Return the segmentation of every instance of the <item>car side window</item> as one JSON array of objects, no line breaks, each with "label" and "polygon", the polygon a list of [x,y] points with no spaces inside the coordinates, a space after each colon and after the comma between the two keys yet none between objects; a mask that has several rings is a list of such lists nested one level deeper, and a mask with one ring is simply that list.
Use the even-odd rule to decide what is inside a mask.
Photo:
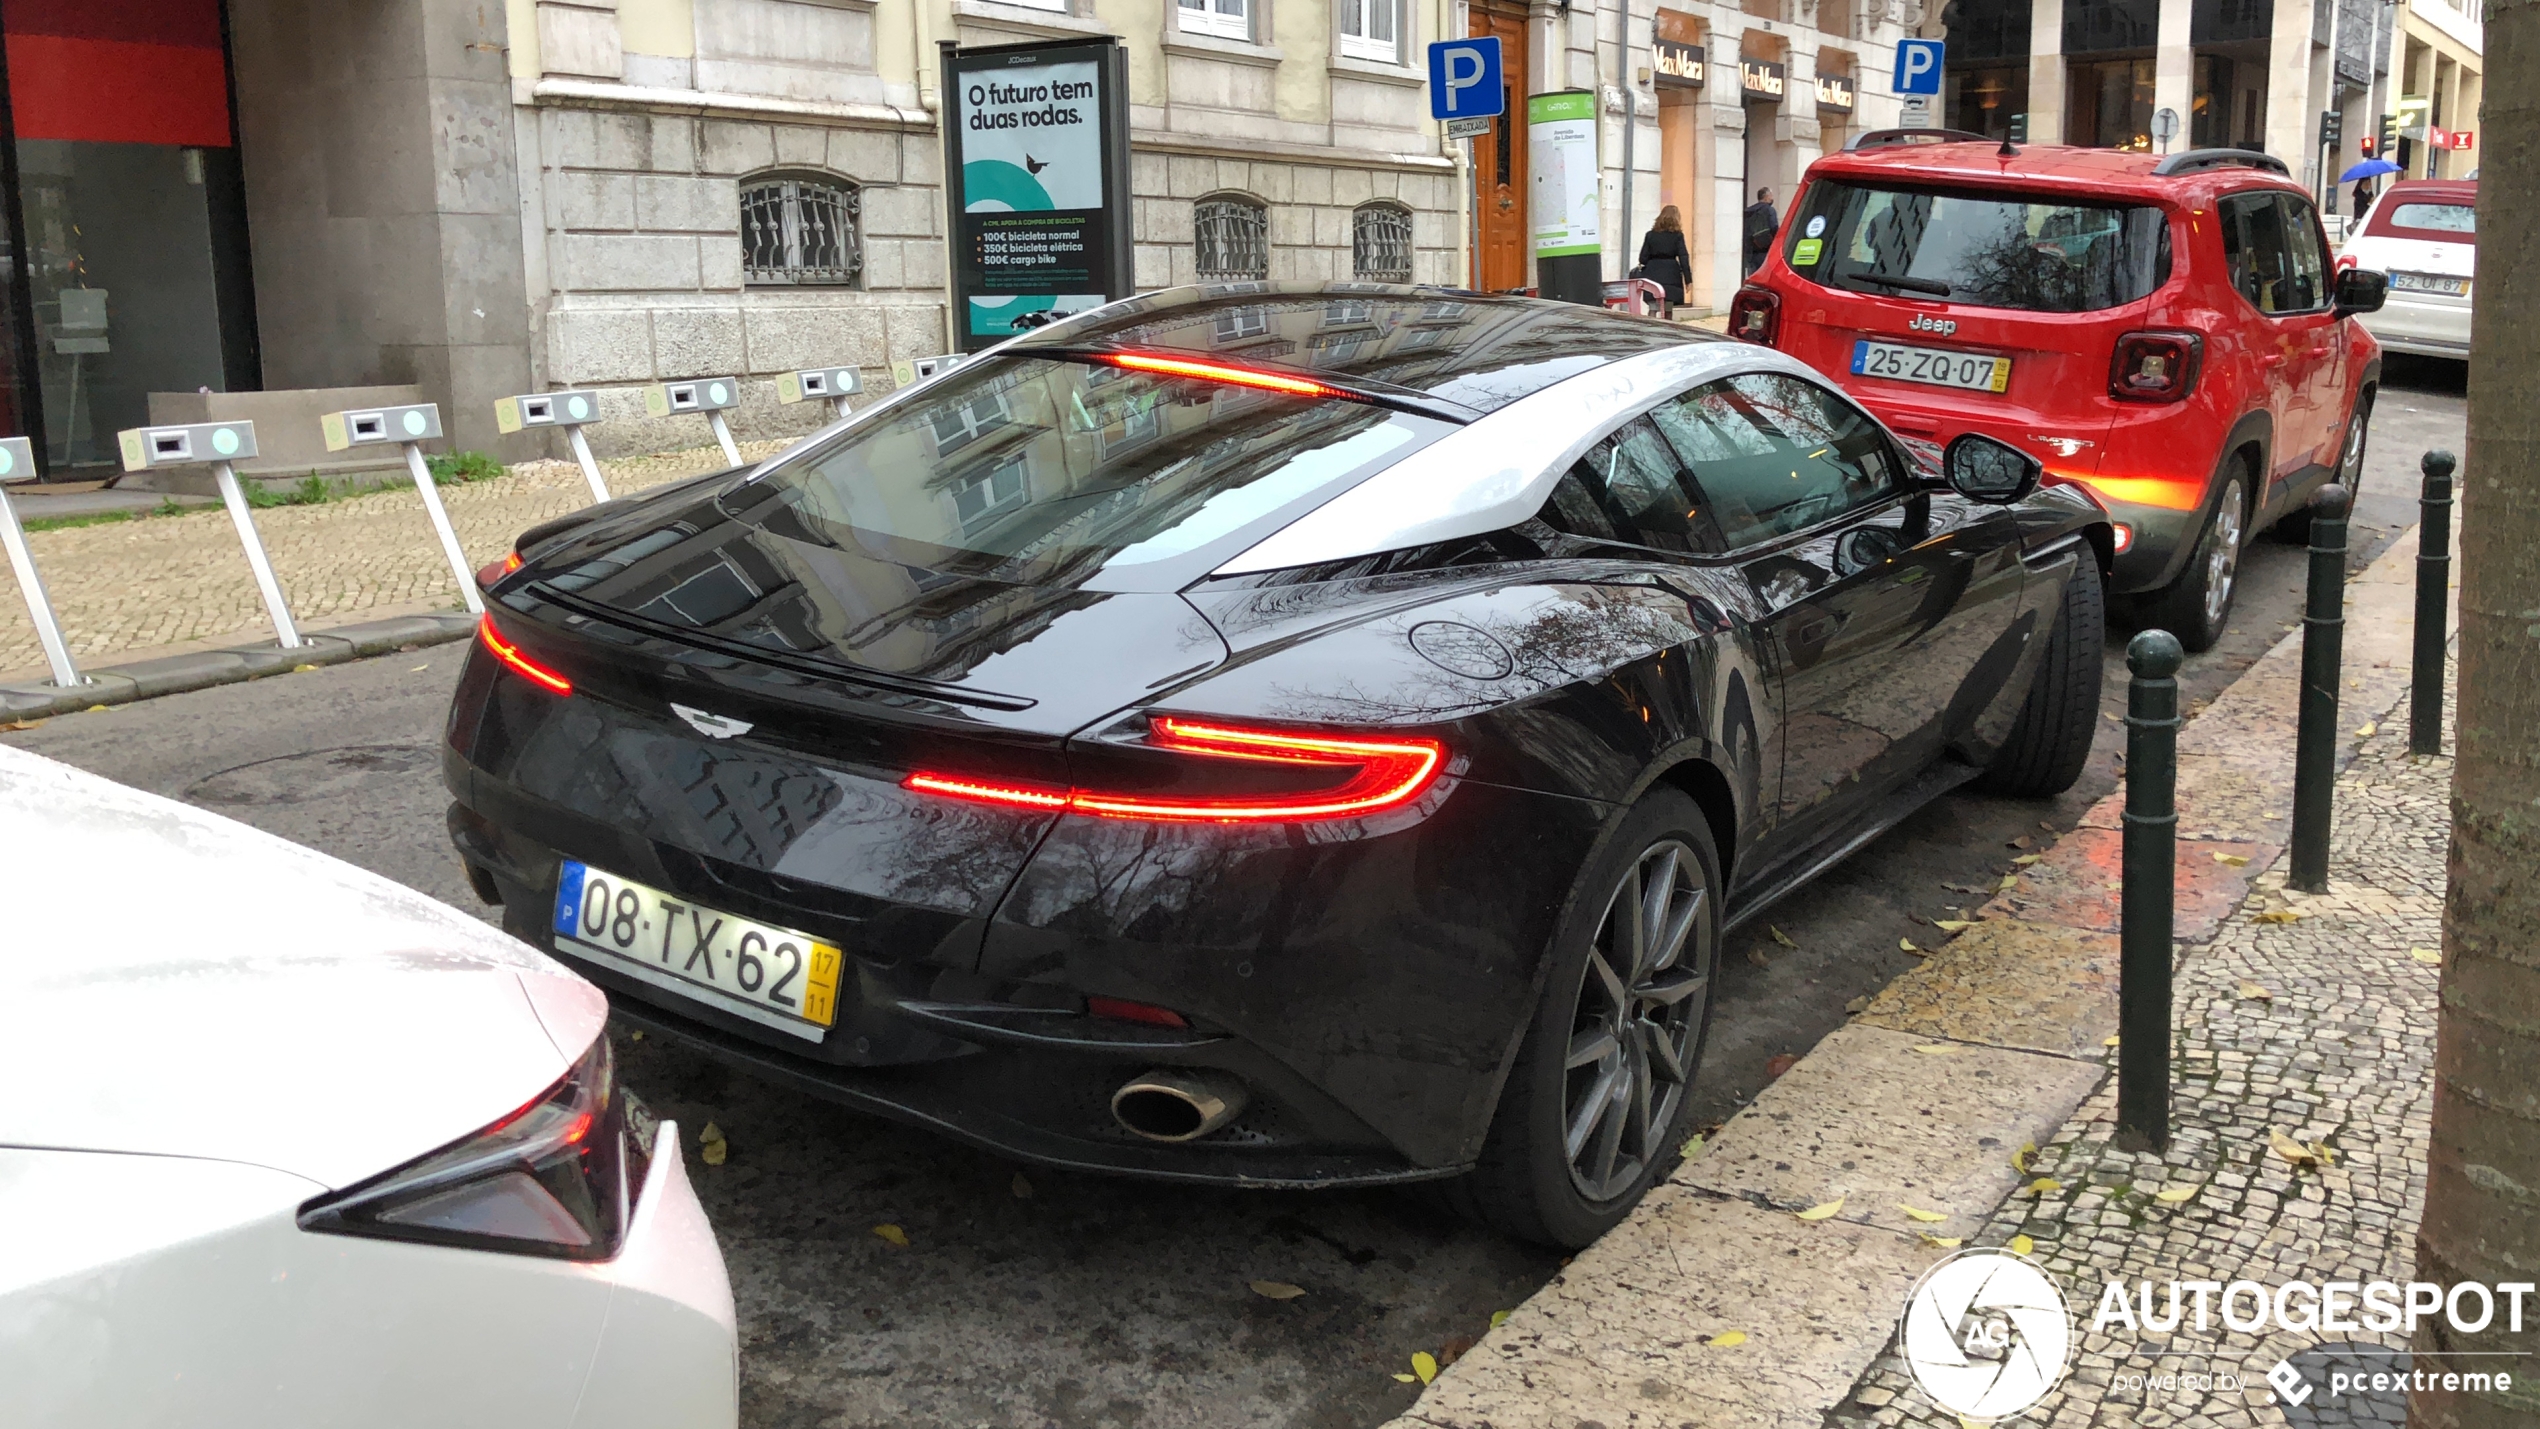
[{"label": "car side window", "polygon": [[2331,299],[2323,235],[2311,202],[2295,195],[2279,193],[2276,197],[2282,213],[2283,230],[2289,255],[2288,270],[2295,311],[2314,311],[2328,306]]},{"label": "car side window", "polygon": [[2231,283],[2261,314],[2286,315],[2316,310],[2326,304],[2326,281],[2316,222],[2306,201],[2292,195],[2270,190],[2226,196],[2218,205]]},{"label": "car side window", "polygon": [[1703,553],[1718,550],[1718,538],[1697,511],[1673,449],[1646,418],[1634,418],[1593,446],[1557,484],[1541,518],[1557,529],[1573,534],[1678,552]]},{"label": "car side window", "polygon": [[1893,451],[1877,424],[1853,405],[1812,381],[1780,373],[1745,373],[1713,381],[1659,406],[1652,419],[1691,473],[1693,505],[1717,528],[1724,549],[1732,551],[1819,524],[1889,495],[1900,479]]}]

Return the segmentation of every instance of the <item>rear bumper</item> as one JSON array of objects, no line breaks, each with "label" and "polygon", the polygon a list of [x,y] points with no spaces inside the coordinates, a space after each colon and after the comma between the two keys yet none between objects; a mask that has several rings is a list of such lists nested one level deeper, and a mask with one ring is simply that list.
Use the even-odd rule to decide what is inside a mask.
[{"label": "rear bumper", "polygon": [[2184,509],[2117,499],[2086,483],[2075,482],[2105,510],[2112,525],[2123,530],[2125,547],[2113,557],[2110,594],[2138,594],[2163,588],[2177,575],[2203,528],[2206,514],[2202,508]]},{"label": "rear bumper", "polygon": [[2381,309],[2359,319],[2385,351],[2465,359],[2470,353],[2471,312],[2467,300],[2421,299],[2392,293]]}]

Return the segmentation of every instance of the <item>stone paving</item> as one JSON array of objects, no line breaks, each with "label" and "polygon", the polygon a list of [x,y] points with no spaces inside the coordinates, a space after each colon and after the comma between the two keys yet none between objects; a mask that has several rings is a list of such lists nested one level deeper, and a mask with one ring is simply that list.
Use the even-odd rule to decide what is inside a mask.
[{"label": "stone paving", "polygon": [[[1970,1245],[1999,1246],[2025,1235],[2036,1259],[2064,1282],[2080,1332],[2071,1375],[2019,1421],[2069,1429],[2103,1426],[2258,1426],[2283,1422],[2262,1376],[2271,1367],[2324,1339],[2406,1346],[2403,1334],[2239,1334],[2216,1320],[2201,1336],[2189,1316],[2168,1336],[2098,1335],[2088,1325],[2108,1280],[2408,1281],[2425,1170],[2444,882],[2451,759],[2409,757],[2403,719],[2367,737],[2339,782],[2328,892],[2310,896],[2286,890],[2281,867],[2265,874],[2209,944],[2186,947],[2178,977],[2173,1148],[2163,1156],[2116,1150],[2113,1077],[2025,1162],[2028,1185],[1998,1208]],[[1824,1420],[1829,1429],[1959,1428],[1960,1421],[1915,1390],[1894,1342]],[[2325,1154],[2326,1166],[2299,1165],[2275,1148],[2275,1134]],[[2146,1374],[2181,1374],[2177,1389],[2116,1384]],[[2238,1375],[2238,1391],[2194,1387],[2208,1370]]]},{"label": "stone paving", "polygon": [[[217,506],[178,515],[29,532],[30,547],[75,657],[85,666],[193,642],[270,637],[266,617],[231,523]],[[375,615],[459,607],[458,590],[415,491],[405,486],[308,506],[272,507],[255,512],[256,525],[299,624],[311,630]],[[551,460],[514,465],[503,477],[439,488],[464,550],[474,563],[496,558],[520,530],[589,503],[588,485],[572,462]],[[723,465],[718,448],[602,461],[611,492],[623,495]],[[0,601],[0,674],[43,671],[44,656],[13,577]],[[761,460],[788,442],[742,442],[744,460]],[[40,518],[42,497],[18,502],[22,517]]]}]

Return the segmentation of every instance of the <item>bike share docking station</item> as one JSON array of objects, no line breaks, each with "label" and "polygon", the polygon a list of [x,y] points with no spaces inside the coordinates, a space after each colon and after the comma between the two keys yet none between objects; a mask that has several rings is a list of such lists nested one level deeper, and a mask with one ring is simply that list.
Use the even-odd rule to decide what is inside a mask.
[{"label": "bike share docking station", "polygon": [[573,454],[591,490],[595,504],[612,499],[581,428],[599,419],[599,393],[586,390],[567,390],[505,397],[494,403],[498,433],[510,435],[531,427],[556,427],[565,430]]},{"label": "bike share docking station", "polygon": [[29,438],[21,437],[0,438],[0,545],[4,545],[48,661],[56,687],[76,687],[89,683],[79,674],[53,611],[19,519],[7,492],[7,485],[35,480],[39,474]]},{"label": "bike share docking station", "polygon": [[401,445],[406,465],[455,577],[464,604],[471,615],[482,615],[483,607],[474,578],[419,446],[422,441],[441,439],[443,432],[437,404],[426,403],[327,414],[320,420],[326,447],[331,452],[362,446],[394,444]]},{"label": "bike share docking station", "polygon": [[783,374],[777,378],[777,401],[788,405],[821,399],[829,404],[832,420],[844,419],[849,413],[848,396],[862,392],[861,376],[857,368],[849,367],[802,370]]},{"label": "bike share docking station", "polygon": [[128,429],[117,434],[123,469],[128,472],[208,465],[241,543],[280,646],[287,649],[302,648],[306,643],[297,631],[284,594],[255,527],[234,462],[256,457],[258,449],[252,421],[241,420]]},{"label": "bike share docking station", "polygon": [[742,459],[722,413],[739,405],[739,382],[734,377],[667,382],[646,388],[644,395],[648,414],[657,417],[686,414],[704,414],[729,464],[742,465]]}]

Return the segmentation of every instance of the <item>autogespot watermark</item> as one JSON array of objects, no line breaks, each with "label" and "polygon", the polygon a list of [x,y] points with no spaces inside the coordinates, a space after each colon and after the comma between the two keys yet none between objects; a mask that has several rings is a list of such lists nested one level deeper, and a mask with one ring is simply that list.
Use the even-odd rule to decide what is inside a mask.
[{"label": "autogespot watermark", "polygon": [[[2075,1324],[2060,1285],[2039,1265],[2006,1249],[1957,1251],[1928,1270],[1909,1294],[1901,1324],[1902,1349],[1914,1381],[1938,1406],[1972,1421],[1994,1422],[2024,1414],[2060,1383],[2069,1363]],[[2143,1336],[2242,1334],[2415,1334],[2421,1322],[2438,1317],[2456,1335],[2476,1335],[2496,1325],[2519,1333],[2540,1285],[2371,1281],[2130,1281],[2120,1277],[2104,1282],[2089,1329],[2121,1340]],[[2422,1389],[2511,1393],[2523,1355],[2472,1352],[2414,1355],[2404,1348],[2332,1339],[2261,1368],[2216,1366],[2212,1353],[2144,1348],[2140,1356],[2120,1359],[2107,1392],[2130,1397],[2236,1395],[2261,1382],[2291,1425],[2404,1425],[2409,1393]],[[2198,1368],[2165,1368],[2164,1360],[2199,1361]]]}]

